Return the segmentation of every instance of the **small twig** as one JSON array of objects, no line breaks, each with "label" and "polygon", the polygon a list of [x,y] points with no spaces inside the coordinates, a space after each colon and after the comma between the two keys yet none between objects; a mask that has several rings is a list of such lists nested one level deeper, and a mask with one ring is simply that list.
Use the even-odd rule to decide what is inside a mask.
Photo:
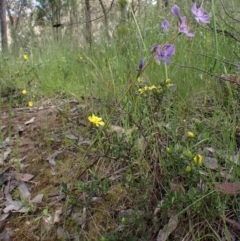
[{"label": "small twig", "polygon": [[226,223],[230,224],[233,228],[240,231],[240,224],[237,222],[228,218],[225,218]]}]

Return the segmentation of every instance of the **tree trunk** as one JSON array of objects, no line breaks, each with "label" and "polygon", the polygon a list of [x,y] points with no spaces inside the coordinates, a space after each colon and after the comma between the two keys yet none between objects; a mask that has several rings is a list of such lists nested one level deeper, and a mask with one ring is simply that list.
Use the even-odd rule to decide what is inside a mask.
[{"label": "tree trunk", "polygon": [[85,8],[86,24],[86,41],[91,47],[92,41],[92,28],[91,17],[90,0],[85,0]]},{"label": "tree trunk", "polygon": [[6,4],[5,0],[0,0],[0,13],[1,29],[1,37],[2,47],[2,51],[3,53],[7,53],[8,51],[8,44],[7,33],[7,29],[6,12]]},{"label": "tree trunk", "polygon": [[109,30],[109,26],[107,12],[105,7],[102,1],[103,0],[99,0],[99,2],[101,6],[104,16],[104,22],[106,33],[108,40],[110,39]]}]

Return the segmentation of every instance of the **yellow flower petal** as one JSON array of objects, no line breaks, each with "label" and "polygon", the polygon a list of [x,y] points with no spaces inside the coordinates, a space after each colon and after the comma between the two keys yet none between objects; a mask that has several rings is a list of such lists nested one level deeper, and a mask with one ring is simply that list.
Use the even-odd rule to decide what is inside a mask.
[{"label": "yellow flower petal", "polygon": [[27,54],[24,54],[23,57],[24,60],[28,60],[28,58],[29,58]]},{"label": "yellow flower petal", "polygon": [[169,85],[171,81],[169,80],[171,79],[167,79],[165,82],[166,85]]},{"label": "yellow flower petal", "polygon": [[203,161],[203,159],[202,155],[198,154],[194,157],[193,161],[194,159],[194,163],[198,166],[201,166]]},{"label": "yellow flower petal", "polygon": [[23,91],[22,89],[22,94],[24,94],[24,96],[27,92],[25,88]]},{"label": "yellow flower petal", "polygon": [[142,77],[138,77],[138,79],[137,79],[139,83],[142,83],[143,82],[143,78]]},{"label": "yellow flower petal", "polygon": [[153,85],[147,88],[150,90],[156,89],[156,87],[157,86]]},{"label": "yellow flower petal", "polygon": [[98,117],[93,114],[91,115],[93,116],[89,116],[88,119],[91,123],[98,127],[99,126],[104,126],[105,124],[102,120],[102,118]]},{"label": "yellow flower petal", "polygon": [[123,216],[121,220],[122,224],[125,224],[126,222],[126,218],[124,217]]},{"label": "yellow flower petal", "polygon": [[192,132],[188,132],[187,135],[189,138],[195,138],[195,134]]},{"label": "yellow flower petal", "polygon": [[167,147],[166,150],[168,154],[171,154],[172,152],[171,148]]},{"label": "yellow flower petal", "polygon": [[32,107],[33,106],[33,102],[31,101],[29,101],[28,104],[29,107]]},{"label": "yellow flower petal", "polygon": [[189,166],[186,167],[186,172],[191,172],[191,167]]}]

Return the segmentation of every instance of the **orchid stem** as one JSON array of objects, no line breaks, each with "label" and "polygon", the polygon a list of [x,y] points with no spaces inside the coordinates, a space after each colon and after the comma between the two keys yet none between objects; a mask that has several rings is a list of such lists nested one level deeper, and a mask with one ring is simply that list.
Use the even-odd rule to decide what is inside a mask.
[{"label": "orchid stem", "polygon": [[164,62],[165,72],[165,80],[169,79],[168,78],[168,75],[167,66],[166,62]]},{"label": "orchid stem", "polygon": [[[212,8],[213,23],[214,35],[214,39],[216,54],[216,58],[218,58],[219,57],[218,46],[217,34],[216,21],[215,9],[215,5],[214,0],[211,0]],[[216,68],[216,62],[217,62],[215,59],[214,65],[212,70],[214,70],[215,66]]]}]

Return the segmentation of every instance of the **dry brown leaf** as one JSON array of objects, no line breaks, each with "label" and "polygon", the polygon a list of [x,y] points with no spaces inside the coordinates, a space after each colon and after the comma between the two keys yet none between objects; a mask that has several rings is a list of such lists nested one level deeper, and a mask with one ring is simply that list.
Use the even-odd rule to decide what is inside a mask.
[{"label": "dry brown leaf", "polygon": [[170,218],[169,222],[163,227],[164,228],[160,230],[157,237],[156,241],[165,241],[167,240],[169,235],[175,230],[177,226],[179,221],[177,216],[173,216],[175,217]]},{"label": "dry brown leaf", "polygon": [[234,229],[239,230],[240,230],[240,224],[237,222],[228,218],[225,218],[226,223],[230,224]]},{"label": "dry brown leaf", "polygon": [[0,217],[0,222],[4,221],[9,215],[9,213],[4,213],[6,214],[1,214]]},{"label": "dry brown leaf", "polygon": [[30,210],[28,208],[23,206],[23,207],[18,210],[15,211],[14,209],[12,212],[17,213],[26,213]]},{"label": "dry brown leaf", "polygon": [[57,235],[59,240],[69,240],[70,238],[70,236],[68,232],[66,230],[65,232],[63,228],[59,226],[57,229]]},{"label": "dry brown leaf", "polygon": [[119,126],[111,125],[112,130],[118,133],[124,133],[124,129],[123,128]]},{"label": "dry brown leaf", "polygon": [[43,216],[42,219],[42,223],[43,227],[47,230],[50,230],[54,224],[53,219],[53,217],[51,216]]},{"label": "dry brown leaf", "polygon": [[214,157],[204,157],[204,161],[203,162],[204,166],[208,168],[213,170],[217,170],[218,168],[218,163],[216,158]]},{"label": "dry brown leaf", "polygon": [[207,147],[206,150],[210,153],[207,153],[213,156],[215,152],[214,148],[210,147]]},{"label": "dry brown leaf", "polygon": [[62,153],[64,151],[59,150],[57,151],[56,151],[46,159],[51,165],[56,165],[56,163],[55,159],[57,156],[58,155]]},{"label": "dry brown leaf", "polygon": [[34,176],[30,174],[24,173],[13,172],[13,174],[16,180],[26,182],[30,181]]},{"label": "dry brown leaf", "polygon": [[35,196],[31,201],[33,203],[39,204],[43,202],[42,201],[44,195],[43,194],[39,194]]},{"label": "dry brown leaf", "polygon": [[19,186],[18,187],[18,188],[20,192],[21,199],[30,199],[31,195],[31,194],[28,189],[27,185],[23,182],[20,182]]},{"label": "dry brown leaf", "polygon": [[85,207],[83,207],[82,220],[81,228],[84,229],[85,229],[86,225],[87,215],[86,210],[88,209]]},{"label": "dry brown leaf", "polygon": [[63,210],[64,209],[60,208],[56,210],[54,216],[53,222],[56,223],[60,222],[61,219],[60,219],[62,212],[63,214]]},{"label": "dry brown leaf", "polygon": [[71,140],[78,140],[79,139],[78,136],[77,136],[73,134],[66,134],[65,137]]},{"label": "dry brown leaf", "polygon": [[240,181],[232,183],[227,182],[225,183],[214,183],[215,188],[225,194],[232,195],[234,195],[238,193],[239,191],[240,193]]},{"label": "dry brown leaf", "polygon": [[225,178],[223,179],[225,180],[229,180],[233,178],[231,174],[230,174],[226,171],[220,171],[220,176]]},{"label": "dry brown leaf", "polygon": [[23,205],[22,202],[16,201],[9,201],[5,203],[5,208],[3,210],[4,213],[9,213],[9,211],[13,211],[13,210],[17,211],[21,209]]},{"label": "dry brown leaf", "polygon": [[5,228],[4,230],[0,235],[0,240],[5,241],[10,241],[11,240],[11,236],[15,235],[14,234],[14,232],[12,228]]},{"label": "dry brown leaf", "polygon": [[37,117],[32,117],[30,120],[25,122],[24,124],[27,125],[33,123],[36,118]]},{"label": "dry brown leaf", "polygon": [[0,154],[0,164],[3,165],[4,163],[4,162],[8,156],[11,152],[11,148],[9,146],[3,154]]}]

